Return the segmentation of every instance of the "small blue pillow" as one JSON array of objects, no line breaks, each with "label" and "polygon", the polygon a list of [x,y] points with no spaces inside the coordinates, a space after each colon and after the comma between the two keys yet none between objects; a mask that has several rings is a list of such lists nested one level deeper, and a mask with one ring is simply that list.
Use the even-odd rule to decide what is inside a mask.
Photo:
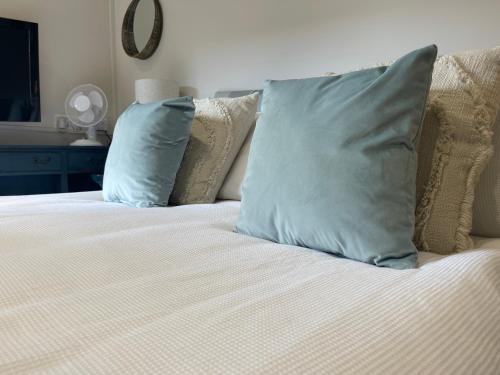
[{"label": "small blue pillow", "polygon": [[263,98],[263,112],[257,125],[252,143],[246,176],[243,184],[241,210],[236,226],[237,232],[285,244],[300,246],[335,254],[371,264],[403,269],[416,267],[417,252],[413,243],[417,160],[415,149],[424,115],[437,49],[434,45],[407,54],[390,66],[350,73],[341,76],[266,82]]},{"label": "small blue pillow", "polygon": [[114,133],[113,141],[110,147],[105,168],[103,187],[104,201],[121,203],[137,207],[144,207],[167,206],[174,184],[176,175],[181,163],[190,136],[191,126],[195,111],[195,106],[191,97],[184,97],[147,104],[133,103],[119,118]]}]

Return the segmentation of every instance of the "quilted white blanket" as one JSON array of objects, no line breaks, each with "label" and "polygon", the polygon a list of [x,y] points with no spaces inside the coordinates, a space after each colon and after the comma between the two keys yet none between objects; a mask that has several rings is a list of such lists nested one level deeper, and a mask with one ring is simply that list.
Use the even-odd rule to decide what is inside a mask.
[{"label": "quilted white blanket", "polygon": [[239,202],[226,202],[212,205],[140,210],[102,202],[98,193],[0,199],[0,374],[430,374],[500,374],[500,250],[476,250],[448,257],[422,253],[420,269],[404,271],[379,268],[296,247],[282,246],[232,233],[232,227],[238,213]]}]

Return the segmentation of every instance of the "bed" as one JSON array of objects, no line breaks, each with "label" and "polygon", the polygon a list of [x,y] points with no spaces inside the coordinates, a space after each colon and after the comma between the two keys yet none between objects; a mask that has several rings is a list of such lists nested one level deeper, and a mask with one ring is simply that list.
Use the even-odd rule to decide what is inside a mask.
[{"label": "bed", "polygon": [[279,245],[233,233],[232,229],[239,210],[239,201],[224,201],[213,204],[142,210],[103,202],[101,192],[0,198],[1,240],[0,269],[0,374],[387,374],[500,374],[500,240],[478,239],[477,249],[446,257],[423,252],[419,256],[420,269],[402,271],[380,268],[302,248]]}]

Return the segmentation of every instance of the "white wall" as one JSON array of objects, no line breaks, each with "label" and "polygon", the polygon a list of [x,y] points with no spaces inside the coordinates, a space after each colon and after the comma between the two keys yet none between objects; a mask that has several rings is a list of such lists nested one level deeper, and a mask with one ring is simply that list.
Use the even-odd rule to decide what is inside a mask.
[{"label": "white wall", "polygon": [[[65,144],[75,136],[53,133],[54,115],[63,112],[64,100],[68,91],[78,84],[92,82],[104,88],[119,114],[133,99],[134,81],[139,78],[154,77],[175,79],[184,88],[183,93],[200,97],[211,96],[216,90],[260,88],[263,80],[320,75],[327,71],[340,72],[394,58],[412,49],[431,43],[438,44],[441,53],[500,45],[500,29],[499,25],[500,1],[496,0],[363,0],[162,0],[165,18],[164,36],[157,52],[150,60],[140,61],[127,57],[121,46],[121,25],[129,0],[0,0],[0,16],[38,22],[40,29],[40,59],[43,123],[34,127],[36,131],[23,131],[20,127],[0,125],[0,143],[24,143]],[[115,121],[112,107],[110,121]],[[108,10],[111,1],[112,15]]]},{"label": "white wall", "polygon": [[39,23],[40,76],[41,86],[42,123],[32,126],[30,131],[15,125],[0,125],[0,143],[5,144],[23,143],[64,144],[75,136],[52,133],[47,128],[54,128],[54,114],[64,114],[64,103],[67,93],[75,86],[84,83],[93,83],[103,88],[108,95],[112,95],[112,72],[109,0],[0,0],[0,17],[19,19]]},{"label": "white wall", "polygon": [[126,56],[121,47],[120,31],[123,17],[130,0],[114,0],[115,20],[115,39],[117,92],[116,97],[119,110],[123,110],[133,99],[133,83],[135,79],[149,77],[164,77],[176,79],[180,85],[192,88],[184,92],[201,96],[209,96],[220,89],[250,89],[260,87],[263,80],[320,75],[328,71],[341,72],[395,58],[408,51],[435,42],[440,48],[440,53],[489,47],[500,45],[500,0],[490,0],[305,0],[162,0],[165,16],[165,31],[159,51],[148,61],[135,60]]}]

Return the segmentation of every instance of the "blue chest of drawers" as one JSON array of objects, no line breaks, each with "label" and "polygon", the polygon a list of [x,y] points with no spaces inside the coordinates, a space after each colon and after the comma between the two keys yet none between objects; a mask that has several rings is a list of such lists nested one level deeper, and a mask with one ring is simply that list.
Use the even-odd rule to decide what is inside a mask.
[{"label": "blue chest of drawers", "polygon": [[100,190],[100,186],[92,179],[96,175],[102,175],[109,147],[84,147],[62,146],[0,146],[0,195],[17,195],[40,194]]}]

